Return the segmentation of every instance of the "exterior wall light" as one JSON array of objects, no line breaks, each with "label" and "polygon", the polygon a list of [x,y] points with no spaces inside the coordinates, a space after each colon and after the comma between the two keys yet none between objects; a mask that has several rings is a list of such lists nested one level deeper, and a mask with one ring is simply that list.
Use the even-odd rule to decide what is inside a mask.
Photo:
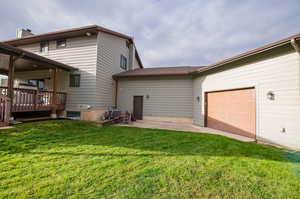
[{"label": "exterior wall light", "polygon": [[269,91],[267,94],[267,99],[271,100],[275,100],[275,95],[273,91]]},{"label": "exterior wall light", "polygon": [[150,97],[149,94],[147,94],[146,97],[147,101]]},{"label": "exterior wall light", "polygon": [[200,96],[197,96],[196,99],[199,104],[200,101]]}]

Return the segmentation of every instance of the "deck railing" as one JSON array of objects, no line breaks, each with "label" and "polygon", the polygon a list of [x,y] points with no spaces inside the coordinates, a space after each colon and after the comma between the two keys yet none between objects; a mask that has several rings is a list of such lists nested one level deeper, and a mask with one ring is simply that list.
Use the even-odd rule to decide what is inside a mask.
[{"label": "deck railing", "polygon": [[[17,112],[38,111],[48,111],[52,110],[56,105],[56,110],[64,110],[65,108],[67,94],[63,92],[56,92],[56,103],[53,102],[55,102],[54,97],[54,91],[36,90],[30,89],[14,88],[14,95],[12,103],[12,112]],[[0,87],[0,95],[8,96],[7,95],[7,87]]]},{"label": "deck railing", "polygon": [[10,117],[10,112],[9,110],[11,106],[10,107],[11,103],[11,99],[6,96],[2,95],[0,95],[0,126],[3,126],[8,125]]}]

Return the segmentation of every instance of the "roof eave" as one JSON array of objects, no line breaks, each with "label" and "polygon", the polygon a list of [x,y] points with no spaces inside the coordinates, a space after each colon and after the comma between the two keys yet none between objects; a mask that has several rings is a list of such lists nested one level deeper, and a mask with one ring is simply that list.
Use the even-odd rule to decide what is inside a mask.
[{"label": "roof eave", "polygon": [[158,74],[147,74],[131,75],[113,75],[114,80],[115,79],[126,78],[143,77],[152,77],[167,76],[188,76],[193,74],[191,73],[176,73],[170,74],[172,73],[166,74],[162,74],[156,73]]},{"label": "roof eave", "polygon": [[[89,25],[91,26],[87,26],[76,28],[52,32],[42,34],[26,36],[26,37],[2,41],[3,43],[7,43],[11,45],[20,45],[20,43],[26,43],[26,40],[29,44],[30,43],[42,40],[52,40],[63,37],[71,37],[72,32],[76,38],[76,36],[85,35],[87,31],[88,32],[97,33],[100,31],[105,33],[110,34],[126,39],[133,41],[133,38],[127,35],[114,31],[108,29],[97,25]],[[78,33],[78,35],[75,34]]]},{"label": "roof eave", "polygon": [[203,72],[217,68],[227,64],[235,62],[249,57],[266,51],[279,47],[289,44],[290,44],[292,39],[299,40],[300,40],[300,34],[297,34],[299,35],[289,37],[284,39],[261,47],[238,55],[213,64],[209,65],[206,69],[200,70],[195,72],[195,74],[197,73],[199,74]]},{"label": "roof eave", "polygon": [[51,32],[42,34],[34,35],[27,36],[22,38],[17,38],[9,40],[1,41],[4,43],[6,43],[15,46],[24,45],[42,41],[47,40],[53,40],[65,37],[75,37],[79,35],[83,35],[87,33],[85,32],[93,32],[94,34],[98,32],[97,27],[96,25],[89,25],[91,26],[86,26],[67,30]]}]

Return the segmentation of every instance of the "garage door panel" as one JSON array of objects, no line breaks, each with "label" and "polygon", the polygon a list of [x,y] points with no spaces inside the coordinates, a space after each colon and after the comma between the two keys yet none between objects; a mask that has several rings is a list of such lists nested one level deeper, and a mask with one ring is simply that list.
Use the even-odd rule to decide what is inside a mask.
[{"label": "garage door panel", "polygon": [[207,93],[207,126],[211,128],[217,129],[248,137],[255,138],[255,101],[255,89],[246,89],[227,91],[223,91]]}]

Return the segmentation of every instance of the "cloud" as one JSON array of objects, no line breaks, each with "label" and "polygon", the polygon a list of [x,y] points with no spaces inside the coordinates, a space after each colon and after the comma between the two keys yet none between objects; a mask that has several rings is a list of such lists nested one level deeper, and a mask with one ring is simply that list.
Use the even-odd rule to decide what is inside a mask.
[{"label": "cloud", "polygon": [[175,0],[171,1],[163,0],[105,0],[101,1],[93,0],[78,1],[56,0],[45,0],[41,1],[35,0],[20,1],[14,0],[2,0],[0,10],[0,22],[2,26],[0,33],[0,39],[6,39],[14,37],[16,28],[23,27],[32,29],[34,33],[39,33],[92,24],[97,24],[134,36],[140,54],[144,63],[147,67],[160,66],[191,65],[205,65],[245,51],[282,38],[300,32],[300,17],[298,13],[300,6],[298,0],[291,0],[281,1],[277,0],[263,1],[246,0],[242,1],[230,0],[226,1],[216,0],[204,1],[192,0],[188,1],[182,0]]}]

